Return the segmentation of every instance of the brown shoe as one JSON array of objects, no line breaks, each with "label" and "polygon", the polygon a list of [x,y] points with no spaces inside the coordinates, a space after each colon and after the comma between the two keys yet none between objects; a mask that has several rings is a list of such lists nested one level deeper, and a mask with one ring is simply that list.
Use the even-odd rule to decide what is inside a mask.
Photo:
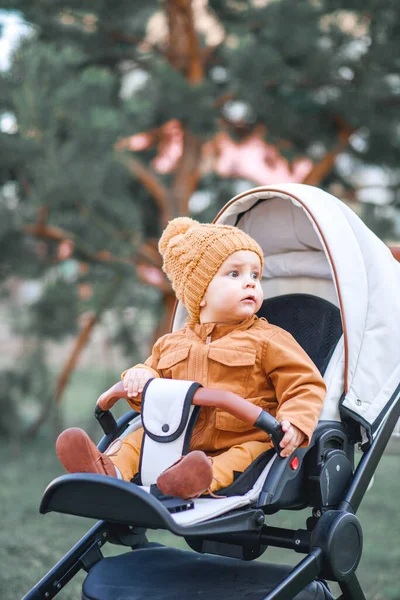
[{"label": "brown shoe", "polygon": [[94,473],[116,477],[117,473],[114,465],[109,457],[105,454],[101,453],[85,431],[79,428],[69,428],[61,433],[56,442],[56,451],[60,461],[68,473]]},{"label": "brown shoe", "polygon": [[161,473],[156,482],[158,489],[165,495],[177,496],[183,499],[189,499],[196,498],[208,490],[213,478],[212,471],[212,461],[204,452],[195,450],[184,456],[170,467]]}]

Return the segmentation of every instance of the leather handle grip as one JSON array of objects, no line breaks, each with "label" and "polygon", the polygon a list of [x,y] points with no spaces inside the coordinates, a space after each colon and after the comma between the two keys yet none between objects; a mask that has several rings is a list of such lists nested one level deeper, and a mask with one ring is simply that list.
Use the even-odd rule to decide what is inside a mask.
[{"label": "leather handle grip", "polygon": [[[237,418],[250,425],[254,425],[262,412],[262,408],[254,405],[232,392],[222,390],[205,388],[201,387],[196,392],[192,401],[194,405],[208,406],[217,407],[231,414]],[[119,399],[123,398],[129,400],[127,393],[124,388],[122,381],[119,381],[100,396],[97,401],[97,406],[100,410],[105,411],[110,410]]]},{"label": "leather handle grip", "polygon": [[247,401],[235,393],[222,390],[205,388],[199,388],[195,393],[192,402],[195,405],[217,407],[229,413],[235,417],[250,425],[254,425],[261,413],[263,409]]},{"label": "leather handle grip", "polygon": [[122,381],[119,381],[106,391],[102,394],[101,394],[96,403],[100,410],[105,411],[110,410],[115,404],[119,399],[123,398],[128,400],[127,392],[125,390]]},{"label": "leather handle grip", "polygon": [[[257,427],[261,429],[270,435],[276,449],[279,453],[279,443],[283,436],[283,432],[279,423],[276,419],[267,413],[261,408],[249,402],[235,393],[223,390],[200,387],[195,393],[192,402],[194,405],[215,407],[225,411],[249,425]],[[96,406],[95,415],[97,419],[102,426],[109,422],[108,429],[112,426],[111,420],[106,413],[111,409],[118,400],[122,398],[129,401],[128,395],[124,388],[122,381],[119,381],[106,391],[98,398]]]},{"label": "leather handle grip", "polygon": [[235,393],[222,390],[203,388],[199,388],[195,393],[192,403],[196,405],[217,407],[231,414],[245,423],[258,428],[269,434],[276,450],[279,456],[281,449],[279,444],[283,437],[284,433],[278,420],[261,408],[249,402]]}]

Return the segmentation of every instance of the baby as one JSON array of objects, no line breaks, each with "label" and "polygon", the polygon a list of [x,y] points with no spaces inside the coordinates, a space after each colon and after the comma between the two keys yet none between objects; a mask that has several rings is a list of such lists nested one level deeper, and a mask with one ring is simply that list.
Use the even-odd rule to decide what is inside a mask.
[{"label": "baby", "polygon": [[[142,364],[137,365],[122,373],[123,383],[133,408],[140,411],[141,393],[147,381],[155,377],[195,381],[206,387],[234,392],[267,411],[280,421],[284,434],[281,444],[281,457],[287,457],[299,446],[308,444],[317,423],[326,389],[319,371],[308,356],[289,333],[255,316],[263,301],[261,282],[263,267],[263,252],[258,243],[238,228],[214,224],[202,224],[185,217],[171,220],[158,243],[164,262],[163,268],[170,280],[177,296],[189,312],[189,320],[183,328],[160,338],[155,344],[150,357]],[[193,431],[189,452],[175,467],[173,481],[191,474],[190,491],[185,492],[185,497],[195,497],[207,490],[212,493],[228,486],[261,454],[273,446],[265,432],[247,425],[228,413],[215,408],[203,407]],[[58,438],[56,447],[59,458],[68,472],[92,472],[116,476],[129,482],[138,472],[143,428],[127,435],[114,452],[115,444],[105,453],[101,453],[83,430],[75,428],[64,431]],[[160,481],[171,495],[183,495],[168,482],[169,469],[160,476]]]}]

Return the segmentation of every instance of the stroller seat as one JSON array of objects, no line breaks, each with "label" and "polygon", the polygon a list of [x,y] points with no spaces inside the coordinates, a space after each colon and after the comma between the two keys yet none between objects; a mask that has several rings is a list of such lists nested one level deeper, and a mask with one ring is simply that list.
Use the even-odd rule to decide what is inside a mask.
[{"label": "stroller seat", "polygon": [[[297,183],[252,189],[231,200],[216,218],[216,222],[240,227],[261,243],[265,257],[263,284],[265,299],[259,315],[288,330],[309,354],[325,378],[327,392],[321,417],[308,449],[298,448],[290,458],[282,459],[272,450],[220,494],[228,496],[222,499],[202,498],[176,512],[169,512],[167,504],[152,495],[145,480],[145,487],[97,475],[78,474],[59,477],[46,488],[40,509],[42,513],[55,511],[101,519],[71,551],[29,592],[24,600],[52,598],[82,567],[88,572],[82,598],[89,600],[205,597],[277,600],[334,600],[322,579],[338,582],[342,592],[339,600],[366,600],[355,573],[362,554],[362,531],[356,513],[400,414],[400,308],[396,300],[400,295],[400,267],[388,250],[344,204],[321,190]],[[115,438],[140,425],[138,416],[132,411],[116,422],[109,411],[96,413],[105,434],[98,446],[103,452]],[[297,510],[309,507],[312,511],[303,529],[291,530],[268,526],[264,518],[282,509]],[[306,556],[293,568],[253,562],[270,546],[282,547]],[[166,529],[183,538],[195,552],[171,549],[147,544],[145,529]],[[277,450],[282,433],[279,423],[261,410],[250,417],[251,423],[269,433]],[[105,559],[100,549],[107,541],[132,548],[128,553]],[[185,317],[185,308],[178,304],[173,328],[181,328]],[[364,453],[355,467],[354,446],[359,443]],[[121,386],[110,393],[123,398]]]},{"label": "stroller seat", "polygon": [[[145,430],[142,446],[140,480],[137,484],[95,474],[72,474],[59,477],[48,486],[43,497],[40,509],[42,513],[53,511],[81,516],[105,519],[110,522],[118,522],[132,525],[166,529],[177,535],[194,535],[221,532],[229,525],[231,531],[260,530],[264,520],[259,504],[267,476],[278,456],[274,450],[264,452],[232,485],[218,492],[219,498],[203,497],[189,501],[162,495],[154,484],[158,474],[188,451],[190,440],[187,432],[193,426],[198,407],[191,405],[190,412],[186,410],[188,404],[208,401],[209,395],[214,403],[215,390],[206,390],[195,383],[184,381],[153,379],[147,385],[142,394],[142,403],[145,408],[142,416],[126,423],[129,427],[124,427],[124,418],[120,424],[113,423],[111,436],[123,438],[127,431],[143,422]],[[275,436],[280,428],[279,423],[259,408],[251,405],[238,397],[246,412],[251,409],[250,419],[252,424],[258,419],[261,426],[268,429]],[[179,424],[180,436],[172,439],[172,425],[165,440],[156,443],[151,438],[152,432],[146,427],[147,422],[154,430],[162,428],[155,422],[157,418],[160,424],[174,421]],[[170,406],[176,403],[178,410],[182,410],[177,419],[169,414],[168,422],[160,406]],[[127,396],[121,382],[112,387],[109,395]],[[110,419],[110,413],[97,410],[97,416],[104,425],[104,418]],[[275,437],[275,442],[278,447],[280,437]],[[219,396],[224,398],[224,392],[218,391]],[[186,416],[186,427],[181,426]],[[239,511],[246,507],[252,510]],[[199,391],[203,396],[198,399]]]},{"label": "stroller seat", "polygon": [[296,340],[313,361],[322,375],[324,375],[333,353],[343,333],[341,317],[339,308],[330,302],[324,299],[311,294],[296,293],[277,296],[264,300],[263,304],[258,313],[258,317],[264,317],[272,324],[280,327],[291,333]]},{"label": "stroller seat", "polygon": [[[265,300],[259,312],[260,317],[264,316],[273,324],[282,327],[291,333],[302,347],[307,351],[323,375],[338,342],[342,335],[342,327],[339,309],[328,301],[308,294],[292,294],[272,298]],[[272,500],[272,495],[268,488],[275,485],[277,477],[282,485],[284,469],[279,464],[274,468],[278,474],[266,481],[277,457],[276,453],[267,452],[248,469],[246,473],[227,490],[220,490],[218,501],[207,498],[199,498],[192,502],[191,510],[185,510],[185,504],[181,504],[181,510],[170,515],[178,528],[173,526],[169,519],[165,525],[168,530],[178,533],[178,529],[190,526],[247,506],[262,506],[269,496],[269,512],[275,512],[274,504],[283,502],[276,498]],[[100,518],[95,497],[98,492],[95,488],[91,494],[88,488],[85,493],[86,503],[82,494],[78,494],[76,507],[72,503],[72,491],[68,493],[68,506],[62,509],[77,515]],[[41,511],[54,510],[61,512],[61,505],[55,503],[60,494],[56,490],[60,485],[63,490],[69,481],[74,486],[75,479],[70,476],[64,476],[53,483],[46,492],[42,502]],[[116,391],[110,393],[122,397],[127,396],[121,384],[116,386]],[[130,428],[121,433],[116,431],[116,425],[112,425],[114,438],[123,436],[133,428],[131,423]],[[285,504],[296,503],[296,486]],[[298,449],[294,456],[301,462],[305,453],[302,449]],[[342,474],[345,483],[349,473],[349,462],[347,468]],[[295,474],[286,461],[287,476]],[[98,411],[97,415],[101,423],[107,417]],[[176,401],[176,392],[172,390],[170,402]],[[122,505],[120,501],[110,501],[111,506]],[[163,381],[163,390],[173,382]],[[279,430],[279,424],[271,420],[272,426]],[[141,489],[150,492],[149,486],[142,486]],[[135,426],[141,425],[141,420],[139,416]],[[106,512],[107,518],[112,519],[112,513]],[[132,510],[131,514],[138,514],[141,510]],[[141,496],[145,502],[147,496]],[[280,440],[276,440],[277,447]]]}]

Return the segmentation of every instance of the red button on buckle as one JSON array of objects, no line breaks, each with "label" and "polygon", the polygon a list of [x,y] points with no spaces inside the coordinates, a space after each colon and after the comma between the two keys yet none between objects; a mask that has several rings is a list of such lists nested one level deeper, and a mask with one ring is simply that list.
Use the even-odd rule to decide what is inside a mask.
[{"label": "red button on buckle", "polygon": [[295,456],[290,462],[290,466],[292,470],[297,470],[299,466],[299,461],[297,457]]}]

